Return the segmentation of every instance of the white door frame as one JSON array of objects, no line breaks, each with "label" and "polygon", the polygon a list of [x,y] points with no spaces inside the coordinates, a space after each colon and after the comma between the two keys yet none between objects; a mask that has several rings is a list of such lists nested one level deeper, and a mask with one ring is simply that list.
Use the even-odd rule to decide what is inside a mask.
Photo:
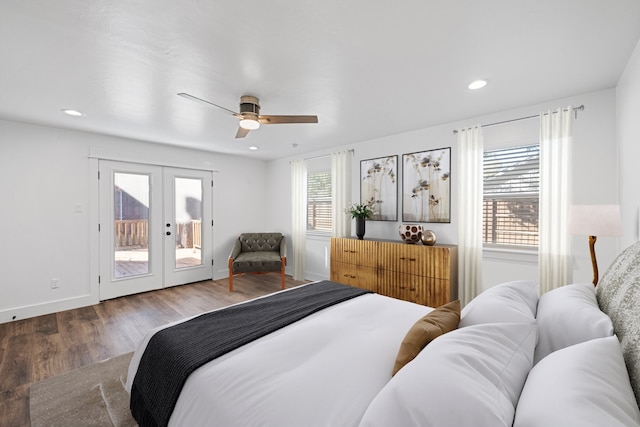
[{"label": "white door frame", "polygon": [[[100,161],[121,163],[123,172],[127,170],[126,164],[130,164],[132,169],[161,170],[160,179],[166,179],[165,171],[181,172],[185,177],[196,176],[203,177],[203,204],[204,218],[202,231],[203,235],[202,266],[198,268],[174,269],[182,278],[167,280],[167,274],[168,268],[163,268],[162,264],[166,265],[164,252],[167,252],[170,245],[166,242],[175,241],[175,236],[165,237],[162,246],[162,259],[158,261],[150,261],[153,274],[160,274],[162,278],[160,288],[200,280],[212,279],[213,275],[213,176],[214,170],[205,170],[178,166],[156,165],[140,162],[123,161],[119,159],[110,159],[90,157],[90,172],[92,177],[98,177],[101,167]],[[91,298],[97,301],[119,296],[108,291],[103,292],[99,282],[104,282],[105,278],[101,277],[100,254],[106,250],[101,243],[99,228],[105,226],[100,224],[100,183],[91,188],[90,214],[92,219],[91,247],[96,249],[91,251]],[[162,228],[167,224],[162,217],[160,221],[156,221],[158,227],[153,226],[153,234],[165,235],[167,231]],[[166,211],[169,205],[163,201],[160,201],[160,209]],[[135,288],[132,293],[140,292],[150,289],[144,288],[139,290]],[[164,183],[159,186],[157,182],[152,187],[164,187]],[[153,264],[157,265],[159,270],[154,268]],[[169,252],[175,253],[175,249]],[[152,289],[158,287],[152,285]],[[172,265],[176,265],[174,260]],[[109,282],[113,278],[109,277]]]}]

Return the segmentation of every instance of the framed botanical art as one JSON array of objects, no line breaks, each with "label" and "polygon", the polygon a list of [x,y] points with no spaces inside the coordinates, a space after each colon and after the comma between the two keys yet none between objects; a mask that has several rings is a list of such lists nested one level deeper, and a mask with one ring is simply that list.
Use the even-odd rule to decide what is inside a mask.
[{"label": "framed botanical art", "polygon": [[403,183],[402,222],[425,222],[450,223],[450,185],[451,147],[432,150],[403,154]]},{"label": "framed botanical art", "polygon": [[397,167],[398,155],[393,155],[385,157],[365,160],[360,161],[360,201],[367,204],[375,211],[374,215],[368,220],[387,221],[397,221],[397,206],[398,202],[397,177]]}]

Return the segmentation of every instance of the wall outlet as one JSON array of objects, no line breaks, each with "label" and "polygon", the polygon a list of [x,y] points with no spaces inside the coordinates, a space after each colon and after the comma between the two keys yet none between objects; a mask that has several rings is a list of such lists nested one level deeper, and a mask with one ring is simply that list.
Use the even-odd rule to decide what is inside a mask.
[{"label": "wall outlet", "polygon": [[59,287],[61,283],[61,279],[59,278],[52,278],[51,281],[51,289],[55,289],[59,288]]}]

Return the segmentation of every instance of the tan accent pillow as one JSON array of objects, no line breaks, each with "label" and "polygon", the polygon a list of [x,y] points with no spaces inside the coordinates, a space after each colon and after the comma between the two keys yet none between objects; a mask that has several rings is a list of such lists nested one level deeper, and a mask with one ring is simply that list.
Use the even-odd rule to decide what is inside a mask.
[{"label": "tan accent pillow", "polygon": [[392,375],[394,375],[405,365],[415,358],[420,352],[424,348],[432,341],[439,336],[451,331],[457,328],[460,320],[460,301],[456,300],[441,306],[432,311],[417,321],[410,329],[407,333],[402,342],[396,359]]}]

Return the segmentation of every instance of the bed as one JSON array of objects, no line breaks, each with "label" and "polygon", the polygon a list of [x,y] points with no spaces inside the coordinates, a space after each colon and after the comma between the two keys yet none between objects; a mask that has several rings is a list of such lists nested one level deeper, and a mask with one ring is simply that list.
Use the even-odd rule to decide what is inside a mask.
[{"label": "bed", "polygon": [[[138,418],[140,425],[207,426],[514,426],[640,426],[640,411],[637,403],[640,381],[640,296],[640,242],[622,252],[603,276],[596,290],[589,284],[568,284],[539,297],[535,281],[515,281],[489,288],[456,313],[455,302],[436,309],[361,291],[336,302],[309,312],[302,317],[226,352],[194,369],[175,392],[173,384],[164,392],[154,384],[149,389],[158,394],[178,393],[166,419]],[[131,359],[126,388],[144,402],[144,393],[140,393],[141,371],[164,380],[164,374],[155,375],[154,358],[148,359],[157,336],[201,318],[190,318],[148,332]],[[318,289],[349,293],[349,287],[322,281],[283,291],[232,307],[253,314],[251,303],[268,304],[275,298],[289,299]],[[217,317],[228,308],[207,313]],[[171,351],[159,351],[163,359]],[[219,324],[213,316],[206,322]],[[455,327],[449,327],[454,315]]]}]

